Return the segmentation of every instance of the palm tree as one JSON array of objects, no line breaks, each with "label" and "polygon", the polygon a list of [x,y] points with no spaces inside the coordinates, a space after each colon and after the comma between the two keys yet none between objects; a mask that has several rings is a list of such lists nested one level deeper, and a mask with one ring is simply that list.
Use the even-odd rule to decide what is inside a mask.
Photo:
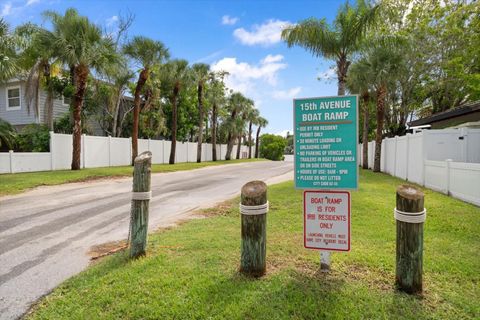
[{"label": "palm tree", "polygon": [[172,109],[171,136],[171,147],[169,160],[169,164],[175,164],[176,143],[177,137],[178,113],[178,99],[181,88],[187,85],[190,78],[190,69],[186,60],[177,59],[166,63],[162,69],[163,75],[165,80],[163,84],[167,86],[167,91],[170,91],[170,101]]},{"label": "palm tree", "polygon": [[253,108],[254,104],[253,100],[246,98],[245,99],[242,106],[241,112],[242,116],[238,116],[236,122],[236,131],[238,135],[238,145],[237,150],[236,159],[240,159],[240,153],[241,149],[242,137],[244,137],[245,129],[248,117],[251,112]]},{"label": "palm tree", "polygon": [[259,110],[254,108],[252,108],[248,114],[247,117],[247,121],[249,122],[248,131],[248,143],[249,149],[248,158],[251,159],[252,157],[252,131],[252,125],[257,122],[257,120],[260,115]]},{"label": "palm tree", "polygon": [[369,65],[361,61],[356,61],[351,67],[348,74],[347,87],[349,91],[353,93],[357,93],[361,96],[363,111],[363,129],[362,142],[363,153],[362,166],[364,169],[368,169],[368,143],[369,121],[370,92],[371,88],[371,82],[369,70]]},{"label": "palm tree", "polygon": [[53,27],[53,31],[42,30],[41,35],[43,45],[50,45],[52,50],[53,56],[70,68],[73,78],[74,91],[73,104],[73,118],[74,122],[73,131],[73,145],[72,162],[71,166],[72,170],[80,170],[81,138],[82,129],[81,124],[81,113],[87,86],[87,82],[91,68],[102,71],[106,65],[116,61],[116,53],[112,39],[104,35],[99,27],[91,23],[87,17],[80,16],[76,10],[72,8],[66,10],[64,15],[51,11],[44,12],[44,16],[51,21]]},{"label": "palm tree", "polygon": [[286,27],[282,32],[282,39],[287,42],[288,47],[296,45],[300,46],[311,52],[315,56],[322,56],[327,59],[331,59],[336,61],[336,69],[338,80],[338,95],[344,95],[346,83],[347,74],[350,63],[351,56],[359,50],[360,44],[365,35],[366,31],[374,22],[379,10],[379,5],[371,6],[367,4],[364,0],[358,0],[357,6],[351,6],[348,2],[340,8],[332,25],[328,24],[325,19],[320,19],[312,18],[304,20],[294,25]]},{"label": "palm tree", "polygon": [[224,78],[228,73],[223,71],[211,73],[210,82],[210,90],[206,93],[212,107],[211,122],[211,132],[212,154],[212,160],[217,162],[217,151],[216,153],[217,135],[218,122],[219,108],[225,103],[226,97]]},{"label": "palm tree", "polygon": [[151,70],[155,64],[161,63],[169,57],[168,49],[160,41],[156,41],[142,36],[137,36],[124,46],[124,53],[136,62],[140,64],[140,71],[135,89],[134,98],[133,128],[132,131],[132,165],[138,154],[138,128],[142,90],[149,78]]},{"label": "palm tree", "polygon": [[369,46],[366,50],[362,59],[358,62],[365,65],[364,70],[367,70],[369,78],[375,91],[376,107],[376,119],[377,123],[376,132],[375,145],[374,172],[380,172],[381,147],[383,135],[383,131],[385,116],[385,108],[386,98],[388,94],[388,90],[395,85],[396,75],[399,70],[402,66],[403,58],[398,48],[399,43],[392,41],[387,42],[381,39],[373,39],[369,42]]},{"label": "palm tree", "polygon": [[240,125],[241,119],[238,119],[238,117],[243,108],[245,104],[246,99],[240,92],[236,92],[231,94],[229,101],[228,107],[230,112],[230,115],[225,122],[225,124],[228,130],[227,145],[227,149],[226,153],[225,160],[230,160],[235,140],[238,136],[238,129]]},{"label": "palm tree", "polygon": [[257,129],[255,143],[256,147],[255,148],[255,158],[258,158],[259,156],[259,139],[261,128],[263,128],[267,126],[268,125],[268,121],[264,118],[260,116],[260,117],[257,118],[256,125],[258,126]]},{"label": "palm tree", "polygon": [[204,112],[203,94],[204,90],[205,83],[210,76],[210,65],[202,63],[197,63],[192,66],[192,70],[195,78],[197,82],[197,88],[198,110],[199,114],[198,127],[197,152],[197,163],[201,163],[202,144],[203,136]]},{"label": "palm tree", "polygon": [[0,18],[0,82],[6,81],[12,77],[15,76],[19,69],[17,62],[18,57],[17,54],[17,49],[20,43],[20,39],[14,34],[10,32],[9,26],[6,21]]},{"label": "palm tree", "polygon": [[12,125],[6,121],[0,118],[0,148],[2,147],[6,147],[10,150],[12,150],[13,149],[15,144],[16,132]]}]

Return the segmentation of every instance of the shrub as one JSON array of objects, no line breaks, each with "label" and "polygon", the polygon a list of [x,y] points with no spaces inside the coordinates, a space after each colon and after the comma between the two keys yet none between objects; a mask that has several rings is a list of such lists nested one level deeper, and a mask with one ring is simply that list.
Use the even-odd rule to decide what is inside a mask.
[{"label": "shrub", "polygon": [[0,150],[11,150],[15,147],[16,132],[12,125],[8,122],[4,120],[0,119]]},{"label": "shrub", "polygon": [[23,152],[49,152],[49,131],[48,127],[44,125],[35,124],[31,124],[24,127],[18,135],[16,140],[17,144],[18,151]]},{"label": "shrub", "polygon": [[283,153],[284,155],[284,150],[286,146],[286,141],[283,137],[275,135],[269,134],[265,134],[260,137],[260,153],[261,157],[268,159],[277,161],[282,160],[284,159]]}]

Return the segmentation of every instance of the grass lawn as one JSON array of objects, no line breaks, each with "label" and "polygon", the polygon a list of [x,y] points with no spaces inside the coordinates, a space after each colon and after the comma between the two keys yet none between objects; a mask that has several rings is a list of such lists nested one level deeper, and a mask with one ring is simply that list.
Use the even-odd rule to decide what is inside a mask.
[{"label": "grass lawn", "polygon": [[[31,188],[44,185],[56,185],[71,182],[75,182],[112,177],[132,176],[133,167],[129,166],[122,166],[118,167],[89,168],[76,171],[67,170],[36,172],[26,173],[0,174],[0,196],[19,193]],[[172,165],[166,164],[158,164],[152,165],[152,172],[155,173],[189,170],[212,166],[264,160],[265,159],[242,159],[226,161],[224,160],[218,161],[213,161],[197,163],[180,163]]]},{"label": "grass lawn", "polygon": [[84,272],[67,281],[40,302],[28,318],[35,319],[299,319],[480,319],[480,212],[479,208],[429,190],[425,190],[428,215],[425,227],[424,276],[424,296],[409,296],[394,289],[395,265],[395,224],[392,213],[395,202],[395,189],[402,181],[383,174],[361,171],[360,190],[352,193],[352,252],[332,254],[332,271],[328,274],[319,273],[319,252],[303,249],[302,191],[294,191],[292,181],[272,186],[268,190],[271,209],[268,215],[267,248],[267,275],[257,280],[245,278],[238,273],[240,249],[240,223],[237,199],[206,213],[209,218],[192,220],[174,228],[150,235],[147,257],[128,262],[126,252],[121,252],[102,260]]}]

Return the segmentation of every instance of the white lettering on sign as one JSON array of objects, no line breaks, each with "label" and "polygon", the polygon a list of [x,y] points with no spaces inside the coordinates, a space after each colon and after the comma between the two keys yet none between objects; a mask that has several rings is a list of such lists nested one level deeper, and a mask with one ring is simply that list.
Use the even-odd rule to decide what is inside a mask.
[{"label": "white lettering on sign", "polygon": [[339,251],[350,251],[350,193],[345,191],[304,191],[304,248]]}]

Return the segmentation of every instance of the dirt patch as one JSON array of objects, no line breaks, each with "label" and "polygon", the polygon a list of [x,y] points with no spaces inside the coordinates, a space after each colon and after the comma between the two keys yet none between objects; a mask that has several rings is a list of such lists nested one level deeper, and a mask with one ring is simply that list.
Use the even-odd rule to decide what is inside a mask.
[{"label": "dirt patch", "polygon": [[89,254],[91,260],[94,261],[100,258],[117,252],[126,249],[128,245],[126,240],[123,240],[119,241],[115,241],[102,244],[91,247],[88,253],[88,256]]}]

